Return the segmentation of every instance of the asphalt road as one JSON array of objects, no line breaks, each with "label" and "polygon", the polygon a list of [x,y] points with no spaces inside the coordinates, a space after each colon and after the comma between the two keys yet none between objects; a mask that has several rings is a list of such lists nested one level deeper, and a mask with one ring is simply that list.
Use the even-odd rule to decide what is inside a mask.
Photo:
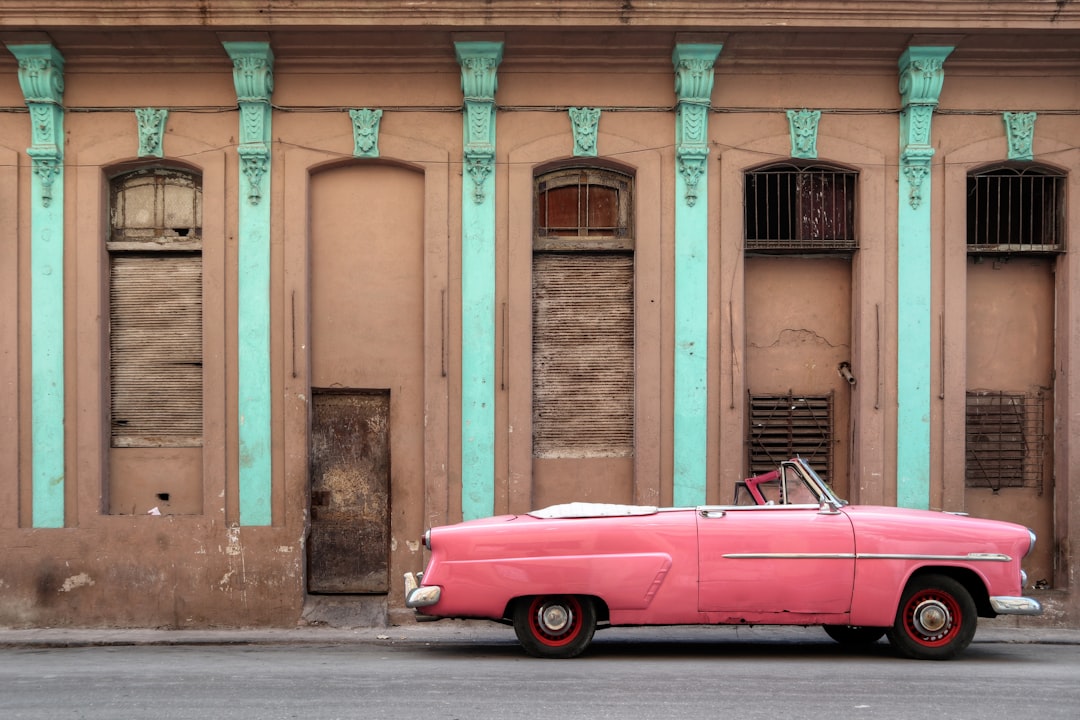
[{"label": "asphalt road", "polygon": [[391,718],[479,720],[517,718],[670,720],[674,718],[765,718],[903,720],[928,717],[981,720],[997,717],[1076,720],[1080,715],[1080,645],[975,643],[956,661],[924,662],[897,659],[884,642],[864,652],[846,651],[823,636],[807,635],[748,642],[722,635],[670,641],[602,631],[584,657],[568,662],[527,658],[512,639],[433,642],[364,642],[321,644],[219,645],[146,645],[91,647],[12,647],[0,650],[0,718],[7,720],[233,719],[237,720]]}]

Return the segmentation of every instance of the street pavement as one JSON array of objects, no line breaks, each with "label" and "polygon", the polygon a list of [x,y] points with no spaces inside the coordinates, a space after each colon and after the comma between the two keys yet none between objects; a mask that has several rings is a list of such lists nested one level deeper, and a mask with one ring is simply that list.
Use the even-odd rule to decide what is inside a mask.
[{"label": "street pavement", "polygon": [[[151,645],[258,645],[359,643],[393,645],[517,644],[511,627],[484,621],[442,620],[381,627],[331,627],[323,625],[307,625],[285,628],[148,629],[144,628],[0,628],[0,647],[77,647]],[[597,631],[596,642],[609,638],[625,642],[677,642],[735,642],[792,643],[825,641],[825,633],[818,627],[750,626],[680,626],[660,627],[613,628]],[[1002,623],[998,620],[981,620],[973,643],[1004,643],[1080,645],[1080,629],[1031,627]]]}]

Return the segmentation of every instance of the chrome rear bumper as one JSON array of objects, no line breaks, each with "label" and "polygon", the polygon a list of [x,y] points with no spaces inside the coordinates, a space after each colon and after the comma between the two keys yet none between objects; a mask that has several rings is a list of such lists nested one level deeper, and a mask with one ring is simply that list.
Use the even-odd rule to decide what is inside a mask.
[{"label": "chrome rear bumper", "polygon": [[438,603],[441,595],[441,587],[437,586],[420,586],[416,574],[410,572],[404,574],[405,584],[405,604],[407,608],[417,608],[429,606]]},{"label": "chrome rear bumper", "polygon": [[1038,601],[1032,598],[1024,597],[1015,597],[999,596],[989,598],[991,606],[995,613],[1002,615],[1040,615],[1042,612],[1042,606]]}]

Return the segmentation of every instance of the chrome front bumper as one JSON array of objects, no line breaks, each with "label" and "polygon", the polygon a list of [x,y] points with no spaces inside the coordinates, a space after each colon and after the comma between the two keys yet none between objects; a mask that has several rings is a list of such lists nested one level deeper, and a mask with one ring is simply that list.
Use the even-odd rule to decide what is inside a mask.
[{"label": "chrome front bumper", "polygon": [[437,586],[420,586],[418,576],[410,571],[404,575],[405,583],[405,606],[412,609],[429,606],[438,603],[441,595],[441,587]]},{"label": "chrome front bumper", "polygon": [[989,598],[991,606],[994,612],[1000,615],[1038,615],[1042,614],[1042,606],[1038,601],[1032,598],[1024,597],[1015,597],[999,596]]}]

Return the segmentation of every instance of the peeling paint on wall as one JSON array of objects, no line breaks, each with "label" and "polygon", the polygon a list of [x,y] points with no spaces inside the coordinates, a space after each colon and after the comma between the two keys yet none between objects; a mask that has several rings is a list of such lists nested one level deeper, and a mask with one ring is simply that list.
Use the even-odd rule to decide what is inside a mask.
[{"label": "peeling paint on wall", "polygon": [[57,592],[68,592],[83,587],[93,586],[95,582],[90,576],[85,573],[82,573],[66,578]]}]

